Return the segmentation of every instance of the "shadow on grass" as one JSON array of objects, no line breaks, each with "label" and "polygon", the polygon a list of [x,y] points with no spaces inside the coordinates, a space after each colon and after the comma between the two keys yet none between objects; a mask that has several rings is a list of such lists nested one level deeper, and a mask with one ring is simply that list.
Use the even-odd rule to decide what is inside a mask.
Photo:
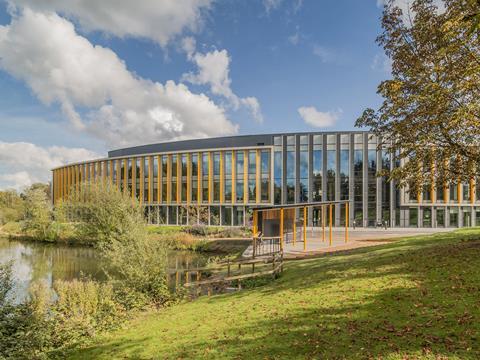
[{"label": "shadow on grass", "polygon": [[[158,358],[257,358],[261,359],[290,358],[401,358],[408,356],[418,358],[458,357],[464,359],[480,359],[480,233],[464,231],[459,234],[444,234],[425,237],[419,240],[411,239],[367,249],[359,249],[349,255],[339,255],[290,263],[281,279],[267,286],[254,290],[261,298],[277,301],[278,309],[266,314],[252,310],[248,321],[232,321],[227,330],[204,337],[200,334],[187,344],[170,346],[168,354],[158,354]],[[120,354],[128,348],[133,359],[149,357],[142,352],[143,346],[155,339],[146,337],[129,341],[113,342],[92,348],[92,353],[104,356]],[[242,302],[251,295],[246,291],[237,294],[214,297],[207,301],[208,306]],[[290,300],[294,302],[294,306],[282,306]],[[219,317],[216,321],[230,321]],[[155,341],[162,341],[161,336]],[[292,287],[296,294],[292,295]]]}]

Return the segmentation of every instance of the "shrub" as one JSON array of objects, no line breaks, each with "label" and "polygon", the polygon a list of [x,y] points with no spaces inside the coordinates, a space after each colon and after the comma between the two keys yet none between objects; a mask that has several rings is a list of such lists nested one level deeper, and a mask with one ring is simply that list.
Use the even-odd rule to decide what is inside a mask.
[{"label": "shrub", "polygon": [[35,238],[41,240],[48,240],[52,238],[51,229],[50,227],[52,222],[52,209],[47,197],[47,195],[43,189],[39,188],[34,188],[32,187],[25,192],[25,220],[23,223],[23,231]]},{"label": "shrub", "polygon": [[140,236],[122,241],[114,241],[102,247],[102,251],[108,263],[108,267],[115,276],[113,281],[120,287],[125,287],[136,291],[144,295],[156,306],[164,306],[172,300],[172,296],[167,286],[166,273],[166,269],[168,250],[168,246],[162,242],[153,240],[142,234],[137,234]]},{"label": "shrub", "polygon": [[108,183],[96,182],[81,184],[79,191],[73,191],[69,200],[59,205],[57,217],[67,219],[78,224],[78,237],[87,241],[99,243],[108,243],[114,241],[122,241],[131,237],[140,232],[145,232],[145,222],[142,208],[137,201],[132,201],[130,196],[118,190],[118,188]]}]

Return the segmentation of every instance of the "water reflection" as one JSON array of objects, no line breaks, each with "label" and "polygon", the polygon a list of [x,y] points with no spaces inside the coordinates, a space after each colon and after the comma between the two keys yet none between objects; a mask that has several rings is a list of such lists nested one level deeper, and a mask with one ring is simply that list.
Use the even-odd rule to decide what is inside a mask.
[{"label": "water reflection", "polygon": [[[99,280],[105,279],[102,263],[95,249],[87,247],[75,247],[58,244],[49,244],[25,242],[0,238],[0,265],[13,260],[14,288],[14,302],[21,302],[27,298],[30,284],[34,281],[43,280],[50,286],[57,280],[70,280],[86,276]],[[182,268],[186,266],[203,266],[207,260],[203,255],[186,251],[181,252],[171,252],[169,263],[170,268]]]}]

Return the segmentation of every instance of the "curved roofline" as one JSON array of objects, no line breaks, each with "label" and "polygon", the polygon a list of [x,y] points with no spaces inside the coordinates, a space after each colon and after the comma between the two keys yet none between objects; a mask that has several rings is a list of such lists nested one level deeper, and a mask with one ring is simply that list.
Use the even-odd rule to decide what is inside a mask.
[{"label": "curved roofline", "polygon": [[273,145],[273,137],[278,136],[330,134],[336,134],[341,133],[345,134],[354,133],[367,133],[370,131],[362,130],[348,131],[320,131],[298,132],[271,133],[263,134],[256,134],[236,135],[221,137],[211,137],[154,143],[116,149],[108,152],[108,158],[149,153],[154,153],[174,151],[179,151],[198,150],[216,148],[252,146]]}]

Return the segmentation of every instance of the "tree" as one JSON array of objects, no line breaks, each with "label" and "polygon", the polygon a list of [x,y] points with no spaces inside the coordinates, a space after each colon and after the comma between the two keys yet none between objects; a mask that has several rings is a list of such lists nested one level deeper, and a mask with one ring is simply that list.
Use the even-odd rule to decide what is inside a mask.
[{"label": "tree", "polygon": [[25,200],[25,220],[23,226],[24,231],[25,231],[38,239],[45,240],[50,238],[50,233],[52,221],[52,208],[44,188],[35,186],[35,187],[28,188],[24,194]]},{"label": "tree", "polygon": [[411,7],[411,13],[405,15],[391,0],[385,5],[382,21],[383,33],[376,39],[392,62],[392,79],[381,82],[377,91],[384,99],[378,110],[366,109],[357,121],[356,126],[369,128],[381,138],[380,146],[404,163],[402,167],[395,168],[389,175],[401,186],[409,185],[414,191],[419,191],[426,185],[466,182],[475,177],[480,166],[480,39],[477,31],[471,31],[472,22],[467,20],[469,15],[477,13],[479,8],[475,0],[444,0],[445,10],[440,12],[431,0],[414,0]]}]

